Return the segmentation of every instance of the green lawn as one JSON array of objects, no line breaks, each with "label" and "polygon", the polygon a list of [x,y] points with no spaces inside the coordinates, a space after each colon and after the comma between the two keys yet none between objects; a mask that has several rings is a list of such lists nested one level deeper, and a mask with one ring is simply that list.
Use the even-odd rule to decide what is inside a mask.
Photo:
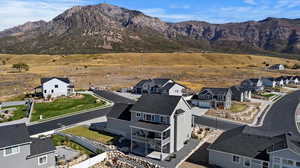
[{"label": "green lawn", "polygon": [[117,136],[112,135],[108,133],[102,133],[90,130],[87,128],[82,126],[78,126],[78,127],[71,128],[63,131],[61,132],[68,134],[72,134],[72,135],[84,137],[88,139],[100,142],[106,144],[112,144],[117,138]]},{"label": "green lawn", "polygon": [[261,94],[261,96],[268,98],[275,96],[277,94],[267,93],[263,93],[265,94]]},{"label": "green lawn", "polygon": [[231,107],[230,111],[236,113],[241,112],[247,109],[248,106],[246,104],[234,103],[233,103]]},{"label": "green lawn", "polygon": [[106,104],[106,102],[104,101],[97,102],[95,97],[90,95],[83,95],[83,97],[81,98],[71,98],[67,97],[56,99],[55,101],[48,103],[35,103],[34,105],[34,109],[31,117],[31,121],[37,121],[40,119],[40,115],[42,115],[44,119],[48,119],[52,117],[74,113],[79,112],[83,110],[86,110],[102,106]]},{"label": "green lawn", "polygon": [[79,150],[81,153],[86,154],[90,156],[94,156],[95,154],[91,151],[78,144],[73,142],[62,136],[58,135],[52,135],[51,140],[52,138],[52,142],[54,146],[63,146],[61,145],[69,147],[75,150]]},{"label": "green lawn", "polygon": [[18,120],[24,118],[25,116],[26,111],[27,107],[26,105],[19,105],[17,106],[11,106],[3,108],[3,109],[12,108],[16,108],[16,111],[13,112],[13,116],[6,120],[0,121],[0,122],[4,122]]}]

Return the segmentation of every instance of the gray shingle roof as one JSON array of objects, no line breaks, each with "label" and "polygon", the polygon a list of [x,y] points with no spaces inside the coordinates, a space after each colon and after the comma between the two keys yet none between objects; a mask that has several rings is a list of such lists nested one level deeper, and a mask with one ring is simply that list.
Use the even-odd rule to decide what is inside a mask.
[{"label": "gray shingle roof", "polygon": [[131,127],[137,127],[143,129],[156,131],[161,132],[169,128],[170,127],[169,125],[159,124],[153,123],[142,121],[138,121],[133,123],[132,122]]},{"label": "gray shingle roof", "polygon": [[64,82],[69,84],[70,82],[71,81],[67,78],[66,78],[53,77],[49,78],[41,78],[41,84],[45,83],[53,79],[57,79]]},{"label": "gray shingle roof", "polygon": [[[299,147],[300,145],[290,138],[286,135],[276,135],[276,133],[265,132],[261,130],[255,128],[251,128],[247,126],[241,126],[243,127],[236,128],[228,131],[222,134],[208,149],[219,151],[235,154],[239,155],[253,158],[262,159],[261,157],[266,151],[270,151],[271,149],[278,150],[285,148],[289,148],[295,151],[299,151]],[[276,145],[276,149],[274,148]]]},{"label": "gray shingle roof", "polygon": [[130,121],[131,120],[131,116],[130,109],[131,109],[133,105],[132,104],[120,103],[116,103],[111,110],[107,115],[107,117],[118,119]]},{"label": "gray shingle roof", "polygon": [[4,148],[8,146],[12,146],[14,145],[26,143],[30,143],[29,133],[28,132],[25,124],[18,124],[14,125],[2,126],[0,128],[0,136],[1,134],[0,143],[0,148]]},{"label": "gray shingle roof", "polygon": [[180,96],[176,96],[158,95],[144,95],[136,102],[138,103],[134,104],[131,110],[132,111],[138,111],[148,113],[165,115],[170,116],[174,111],[181,98]]},{"label": "gray shingle roof", "polygon": [[135,86],[136,87],[142,87],[145,83],[150,82],[152,81],[148,79],[149,80],[142,80],[138,82]]},{"label": "gray shingle roof", "polygon": [[167,82],[171,80],[172,79],[164,78],[154,78],[153,80],[155,84],[155,85],[162,86],[167,83]]},{"label": "gray shingle roof", "polygon": [[31,152],[29,157],[31,157],[42,154],[54,151],[57,149],[52,145],[51,139],[49,138],[39,139],[41,138],[31,138],[32,143],[30,147],[30,152]]}]

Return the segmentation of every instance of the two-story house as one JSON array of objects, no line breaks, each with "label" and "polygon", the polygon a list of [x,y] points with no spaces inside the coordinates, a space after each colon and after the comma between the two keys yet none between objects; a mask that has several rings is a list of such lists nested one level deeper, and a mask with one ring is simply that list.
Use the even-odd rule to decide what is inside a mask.
[{"label": "two-story house", "polygon": [[252,91],[252,92],[256,92],[264,90],[264,87],[261,79],[257,78],[251,78],[246,80],[245,80],[241,82],[241,86]]},{"label": "two-story house", "polygon": [[0,167],[7,168],[55,168],[56,163],[55,162],[55,148],[52,144],[51,140],[47,138],[43,139],[35,138],[30,138],[27,128],[24,124],[17,124],[15,125],[1,126],[0,129],[1,138],[0,139]]},{"label": "two-story house", "polygon": [[181,85],[170,79],[160,78],[155,78],[153,79],[143,80],[137,83],[133,88],[133,93],[138,94],[161,94],[175,96],[182,96],[186,88],[182,85]]},{"label": "two-story house", "polygon": [[232,93],[230,89],[228,88],[203,88],[199,93],[194,95],[191,100],[192,104],[199,107],[204,108],[213,108],[228,109],[231,107],[232,97]]},{"label": "two-story house", "polygon": [[252,128],[247,126],[242,126],[225,132],[211,145],[208,147],[209,155],[209,164],[219,166],[223,168],[296,168],[300,166],[300,143],[299,138],[287,133],[287,134],[276,135],[275,133],[271,133],[262,131],[256,128]]},{"label": "two-story house", "polygon": [[48,97],[54,98],[62,96],[68,96],[74,93],[74,84],[73,86],[68,78],[64,78],[52,77],[50,78],[41,78],[41,85],[40,87],[44,98],[50,98]]},{"label": "two-story house", "polygon": [[179,151],[184,146],[185,142],[191,138],[192,126],[192,119],[191,108],[187,102],[180,96],[156,95],[143,95],[134,105],[130,104],[118,103],[114,106],[107,116],[106,131],[123,136],[131,141],[130,150],[132,153],[160,160],[163,160],[174,152]]},{"label": "two-story house", "polygon": [[240,86],[232,86],[230,89],[232,93],[232,100],[241,102],[245,102],[250,101],[252,97],[252,93],[251,90],[248,90]]}]

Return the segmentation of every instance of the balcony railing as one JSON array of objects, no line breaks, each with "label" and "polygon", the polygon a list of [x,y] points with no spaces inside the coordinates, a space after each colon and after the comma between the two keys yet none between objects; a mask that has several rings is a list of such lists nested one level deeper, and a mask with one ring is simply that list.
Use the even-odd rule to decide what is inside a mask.
[{"label": "balcony railing", "polygon": [[155,139],[151,138],[149,138],[142,136],[138,135],[134,134],[136,135],[133,134],[132,136],[133,140],[137,140],[143,142],[151,143],[161,145],[159,144],[164,144],[162,145],[169,143],[170,141],[170,137],[169,137],[165,139],[161,140],[161,138],[153,138]]}]

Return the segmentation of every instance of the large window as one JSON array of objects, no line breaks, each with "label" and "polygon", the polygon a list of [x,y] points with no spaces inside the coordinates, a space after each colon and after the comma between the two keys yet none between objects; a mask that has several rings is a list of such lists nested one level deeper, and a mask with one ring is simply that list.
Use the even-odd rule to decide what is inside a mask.
[{"label": "large window", "polygon": [[4,156],[8,156],[16,154],[20,152],[20,147],[10,147],[12,148],[8,148],[4,149]]},{"label": "large window", "polygon": [[235,163],[240,163],[240,157],[238,156],[233,156],[232,161]]},{"label": "large window", "polygon": [[293,166],[294,164],[294,162],[292,160],[284,159],[282,161],[283,166],[284,165],[289,166]]},{"label": "large window", "polygon": [[58,88],[58,85],[55,85],[55,88]]},{"label": "large window", "polygon": [[47,164],[47,155],[43,155],[43,156],[38,157],[38,165],[42,165]]}]

